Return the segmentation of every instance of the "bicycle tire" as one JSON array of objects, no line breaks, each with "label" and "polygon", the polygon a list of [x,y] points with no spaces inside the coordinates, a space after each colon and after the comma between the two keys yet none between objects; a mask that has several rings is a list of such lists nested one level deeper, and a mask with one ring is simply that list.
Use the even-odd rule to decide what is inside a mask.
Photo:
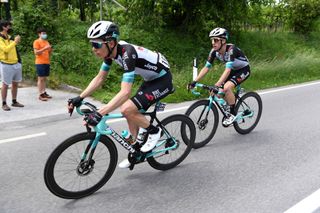
[{"label": "bicycle tire", "polygon": [[209,106],[209,100],[199,100],[191,105],[187,110],[185,114],[189,117],[191,118],[195,125],[196,129],[196,137],[195,142],[193,146],[196,149],[204,146],[211,141],[215,134],[218,126],[219,120],[219,116],[217,108],[213,103],[209,112],[207,120],[205,118],[207,110],[206,111],[208,104]]},{"label": "bicycle tire", "polygon": [[237,114],[242,111],[243,112],[246,110],[252,111],[253,109],[253,116],[251,117],[244,118],[242,121],[234,122],[233,126],[236,131],[240,134],[247,134],[251,132],[257,125],[261,117],[262,111],[263,105],[262,107],[262,102],[261,98],[258,93],[254,92],[248,92],[241,97],[237,103],[235,109],[235,111]]},{"label": "bicycle tire", "polygon": [[[61,198],[68,199],[78,199],[89,195],[95,192],[103,186],[111,177],[116,167],[118,156],[116,146],[110,138],[106,136],[101,136],[98,143],[94,154],[92,158],[94,160],[94,164],[92,167],[92,171],[86,175],[80,175],[78,166],[79,166],[81,155],[83,151],[88,145],[88,141],[95,139],[95,132],[88,133],[86,132],[77,134],[67,139],[55,148],[47,160],[44,171],[44,177],[45,183],[50,192]],[[74,182],[71,187],[63,181],[69,177],[75,177],[74,181],[79,181],[78,183],[79,189],[73,190]],[[87,188],[80,188],[81,181],[93,182],[94,179],[97,179],[97,182]],[[102,173],[101,178],[96,178],[101,169],[105,169]],[[107,167],[99,168],[100,164],[106,162]],[[109,156],[105,156],[103,148],[102,150],[101,144],[106,149],[105,153],[109,153]],[[60,164],[68,168],[60,170],[60,165]],[[69,162],[59,162],[65,159]],[[101,156],[104,159],[97,159]],[[77,153],[72,153],[73,150]],[[62,178],[59,174],[62,173]],[[80,150],[82,146],[83,150]]]},{"label": "bicycle tire", "polygon": [[[174,137],[179,144],[177,148],[173,150],[170,150],[165,154],[161,156],[154,156],[147,158],[147,162],[155,169],[160,170],[167,170],[173,168],[178,165],[187,157],[191,150],[193,146],[195,139],[195,128],[194,124],[190,118],[185,115],[180,114],[176,114],[168,117],[161,121],[162,126],[164,126],[166,130],[170,133],[171,137]],[[167,137],[164,133],[161,138],[164,139]],[[174,128],[171,127],[175,124],[173,123],[177,123]],[[161,145],[158,149],[164,149]],[[167,143],[163,144],[166,146]],[[182,139],[183,143],[180,141]],[[155,150],[158,148],[154,149]]]}]

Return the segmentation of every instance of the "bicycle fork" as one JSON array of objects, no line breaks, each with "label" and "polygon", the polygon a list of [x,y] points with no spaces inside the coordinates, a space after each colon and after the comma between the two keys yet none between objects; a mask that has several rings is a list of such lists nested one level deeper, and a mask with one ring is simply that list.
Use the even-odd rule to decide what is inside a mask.
[{"label": "bicycle fork", "polygon": [[[77,172],[80,176],[84,176],[89,174],[94,168],[95,161],[93,159],[93,155],[95,151],[97,144],[99,141],[101,135],[98,133],[96,133],[95,139],[89,141],[89,143],[86,148],[84,152],[82,154],[80,162],[77,168]],[[90,153],[88,152],[90,151]],[[88,154],[89,153],[89,157]],[[88,156],[88,159],[87,157]]]},{"label": "bicycle fork", "polygon": [[[210,97],[209,102],[209,104],[203,108],[203,109],[199,117],[199,118],[196,123],[198,125],[199,129],[204,130],[206,127],[208,123],[208,116],[213,103],[212,102],[212,97]],[[205,112],[205,115],[203,119],[202,118],[202,117]]]}]

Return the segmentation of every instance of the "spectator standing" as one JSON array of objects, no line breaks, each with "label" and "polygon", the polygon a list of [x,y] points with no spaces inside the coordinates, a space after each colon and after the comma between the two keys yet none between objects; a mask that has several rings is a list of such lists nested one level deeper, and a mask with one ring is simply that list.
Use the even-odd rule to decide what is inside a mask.
[{"label": "spectator standing", "polygon": [[47,38],[48,36],[46,30],[43,28],[39,28],[37,31],[38,35],[38,39],[35,40],[33,44],[34,51],[35,57],[35,63],[36,71],[38,76],[37,83],[39,94],[39,100],[43,101],[47,101],[53,97],[46,93],[46,84],[47,78],[50,74],[50,56],[52,51],[52,47],[48,41]]},{"label": "spectator standing", "polygon": [[16,107],[23,107],[25,106],[17,101],[18,85],[22,80],[22,67],[21,63],[19,63],[18,59],[18,55],[16,45],[19,44],[21,39],[19,35],[15,36],[14,40],[10,40],[10,35],[8,35],[12,33],[12,24],[8,21],[2,20],[0,23],[0,30],[1,28],[0,37],[0,72],[2,84],[1,92],[2,100],[2,109],[5,111],[9,111],[11,110],[6,101],[7,97],[7,92],[10,84],[12,84],[11,88],[12,98],[12,102],[11,106]]}]

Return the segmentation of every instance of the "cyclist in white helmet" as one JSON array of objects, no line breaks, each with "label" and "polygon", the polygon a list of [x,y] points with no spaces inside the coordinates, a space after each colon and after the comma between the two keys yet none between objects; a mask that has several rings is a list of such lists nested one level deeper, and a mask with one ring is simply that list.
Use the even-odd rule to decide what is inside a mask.
[{"label": "cyclist in white helmet", "polygon": [[214,29],[209,33],[209,37],[212,42],[212,49],[210,52],[206,63],[194,81],[188,84],[188,89],[194,88],[196,83],[202,79],[208,72],[212,66],[215,59],[219,60],[223,63],[225,63],[225,69],[223,73],[215,84],[215,85],[223,88],[222,90],[225,94],[224,98],[230,106],[230,111],[231,115],[223,121],[224,125],[229,125],[233,123],[236,119],[234,108],[235,106],[235,97],[233,93],[233,89],[238,85],[247,79],[250,75],[250,69],[249,62],[247,58],[243,52],[237,47],[233,44],[227,43],[229,38],[229,34],[227,30],[219,27]]},{"label": "cyclist in white helmet", "polygon": [[[136,46],[119,40],[119,31],[118,27],[115,23],[108,21],[100,21],[93,24],[89,29],[87,33],[87,37],[92,45],[92,50],[96,56],[100,57],[103,61],[99,72],[83,92],[79,96],[69,100],[69,109],[73,110],[73,106],[79,106],[82,100],[94,92],[105,80],[109,72],[113,61],[122,67],[124,72],[122,76],[121,89],[110,101],[110,102],[94,113],[87,117],[86,121],[89,125],[94,126],[98,124],[103,116],[109,113],[119,107],[121,107],[121,112],[127,120],[130,132],[136,138],[138,133],[138,129],[146,129],[148,134],[147,142],[141,148],[141,152],[149,152],[154,148],[161,135],[161,129],[152,125],[138,110],[147,110],[152,104],[165,97],[172,92],[173,88],[171,75],[168,62],[164,56],[160,53],[151,51],[143,47]],[[140,75],[144,81],[134,96],[130,98],[135,75]],[[126,159],[119,164],[119,168],[128,168],[130,165],[129,159]]]}]

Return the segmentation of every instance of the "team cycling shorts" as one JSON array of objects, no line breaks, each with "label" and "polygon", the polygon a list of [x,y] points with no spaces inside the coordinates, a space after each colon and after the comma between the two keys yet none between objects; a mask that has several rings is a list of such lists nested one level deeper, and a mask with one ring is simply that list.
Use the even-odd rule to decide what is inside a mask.
[{"label": "team cycling shorts", "polygon": [[159,100],[165,97],[171,93],[172,93],[173,87],[172,80],[172,76],[170,72],[168,72],[168,73],[161,77],[154,80],[148,82],[144,81],[140,87],[137,92],[131,99],[138,109],[140,110],[142,109],[146,111],[151,105],[155,103]]},{"label": "team cycling shorts", "polygon": [[229,81],[233,82],[235,85],[236,86],[240,84],[247,79],[250,75],[250,66],[248,66],[250,65],[246,66],[238,70],[232,70],[230,73],[230,74],[226,80],[226,82]]}]

